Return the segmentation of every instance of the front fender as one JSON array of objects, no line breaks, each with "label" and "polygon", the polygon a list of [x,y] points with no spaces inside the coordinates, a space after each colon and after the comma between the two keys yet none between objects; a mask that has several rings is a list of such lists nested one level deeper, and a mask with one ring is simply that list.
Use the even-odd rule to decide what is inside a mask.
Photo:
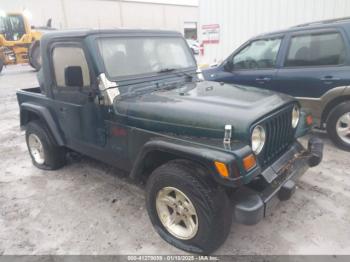
[{"label": "front fender", "polygon": [[[145,161],[148,155],[157,152],[167,154],[171,154],[174,158],[172,159],[178,158],[190,160],[207,168],[214,179],[218,183],[226,186],[235,187],[240,184],[241,176],[237,172],[237,160],[234,154],[232,154],[211,148],[203,147],[199,145],[190,144],[168,141],[160,139],[158,140],[152,140],[147,142],[143,147],[141,151],[138,155],[130,175],[132,179],[140,179],[144,174]],[[220,176],[215,167],[214,161],[218,161],[226,164],[229,170],[230,176],[229,178],[224,178]]]},{"label": "front fender", "polygon": [[34,114],[42,121],[46,124],[54,138],[56,142],[59,146],[63,146],[65,144],[63,136],[59,130],[59,128],[56,123],[49,110],[45,107],[38,105],[30,103],[24,103],[20,104],[20,126],[23,127],[31,120],[28,113],[30,112]]}]

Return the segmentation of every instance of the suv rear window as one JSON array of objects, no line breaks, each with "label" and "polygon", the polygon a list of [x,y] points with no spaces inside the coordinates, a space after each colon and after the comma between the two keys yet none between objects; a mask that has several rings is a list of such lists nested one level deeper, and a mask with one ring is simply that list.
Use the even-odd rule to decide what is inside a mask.
[{"label": "suv rear window", "polygon": [[297,36],[292,37],[289,50],[285,64],[285,67],[295,67],[316,66],[339,65],[345,62],[346,55],[346,51],[343,39],[340,33],[333,32],[335,33],[328,33]]}]

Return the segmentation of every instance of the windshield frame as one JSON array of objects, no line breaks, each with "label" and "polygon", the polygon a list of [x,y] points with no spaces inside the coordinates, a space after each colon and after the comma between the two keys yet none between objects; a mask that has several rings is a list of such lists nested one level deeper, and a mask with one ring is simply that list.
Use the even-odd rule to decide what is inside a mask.
[{"label": "windshield frame", "polygon": [[[95,47],[97,48],[98,52],[97,51],[98,60],[101,61],[99,64],[102,68],[103,74],[104,72],[109,80],[118,82],[120,81],[137,80],[145,78],[158,78],[162,76],[178,76],[178,73],[185,72],[192,72],[197,70],[197,62],[186,41],[181,35],[173,34],[149,34],[122,34],[114,35],[116,34],[101,35],[95,38]],[[181,39],[184,43],[184,47],[187,49],[189,57],[191,58],[194,64],[193,66],[176,69],[172,71],[168,72],[152,72],[140,74],[135,74],[123,76],[114,77],[110,75],[106,68],[105,64],[98,41],[102,39],[115,38],[143,38],[177,38]]]}]

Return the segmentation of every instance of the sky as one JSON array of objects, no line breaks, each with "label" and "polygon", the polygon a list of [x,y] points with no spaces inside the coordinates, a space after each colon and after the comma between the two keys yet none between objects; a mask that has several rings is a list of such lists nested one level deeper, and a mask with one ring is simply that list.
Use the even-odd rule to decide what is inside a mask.
[{"label": "sky", "polygon": [[191,5],[198,5],[199,1],[200,0],[130,0],[132,1],[149,2],[165,3],[170,4],[174,4]]}]

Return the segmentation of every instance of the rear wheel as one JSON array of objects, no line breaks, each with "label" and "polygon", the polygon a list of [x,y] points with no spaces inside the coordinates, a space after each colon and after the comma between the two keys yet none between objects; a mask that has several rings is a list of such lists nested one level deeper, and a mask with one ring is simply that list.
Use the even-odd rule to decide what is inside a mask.
[{"label": "rear wheel", "polygon": [[28,124],[26,130],[26,141],[27,145],[33,164],[37,167],[41,169],[49,170],[53,170],[57,169],[61,167],[65,164],[65,152],[64,148],[58,146],[54,143],[50,133],[46,127],[39,121],[33,121]]},{"label": "rear wheel", "polygon": [[29,52],[29,64],[37,71],[39,71],[41,67],[41,62],[40,47],[40,43],[39,41],[35,41],[30,45]]},{"label": "rear wheel", "polygon": [[226,239],[230,230],[232,219],[232,210],[227,196],[224,190],[218,186],[209,178],[207,173],[204,169],[192,162],[184,160],[174,160],[156,169],[147,182],[146,199],[147,209],[152,223],[155,229],[164,240],[180,249],[190,252],[205,254],[209,254],[218,248]]},{"label": "rear wheel", "polygon": [[350,102],[346,102],[337,106],[333,109],[329,115],[327,122],[327,131],[330,137],[334,143],[340,148],[345,150],[350,151]]}]

